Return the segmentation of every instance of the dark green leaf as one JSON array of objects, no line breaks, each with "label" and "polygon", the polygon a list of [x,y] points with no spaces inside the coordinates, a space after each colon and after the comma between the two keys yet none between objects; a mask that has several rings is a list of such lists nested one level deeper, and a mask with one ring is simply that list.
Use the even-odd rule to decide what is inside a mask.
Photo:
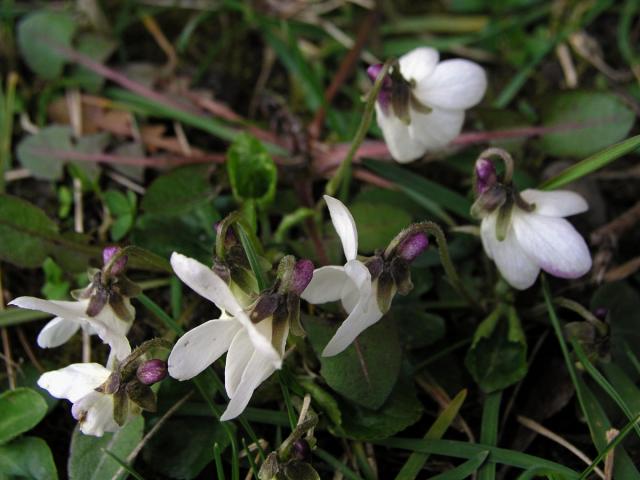
[{"label": "dark green leaf", "polygon": [[322,376],[331,387],[346,398],[367,408],[376,409],[383,405],[394,387],[400,371],[402,353],[395,324],[391,319],[385,318],[366,330],[344,352],[332,357],[321,357],[320,354],[337,329],[337,325],[322,319],[306,316],[304,320],[304,326],[313,347],[320,359]]},{"label": "dark green leaf", "polygon": [[411,216],[401,209],[383,204],[369,203],[361,203],[357,202],[349,206],[357,227],[359,242],[359,252],[366,253],[372,252],[377,249],[384,249],[387,245],[402,229],[407,227],[411,221]]},{"label": "dark green leaf", "polygon": [[65,59],[54,47],[71,47],[71,41],[77,25],[71,13],[63,12],[53,12],[42,9],[35,11],[23,19],[18,26],[18,44],[24,59],[29,67],[36,73],[42,77],[50,79],[61,75]]},{"label": "dark green leaf", "polygon": [[199,204],[212,198],[213,192],[208,179],[210,166],[204,165],[194,165],[176,169],[157,178],[149,187],[142,201],[141,206],[146,212],[154,214],[175,215],[191,210]]},{"label": "dark green leaf", "polygon": [[197,418],[189,417],[185,418],[172,418],[167,421],[147,444],[143,450],[143,456],[148,465],[155,471],[165,476],[177,479],[188,479],[195,478],[207,464],[213,461],[214,457],[213,444],[218,443],[223,450],[229,443],[228,438],[218,422],[214,419],[205,420]]},{"label": "dark green leaf", "polygon": [[526,356],[527,346],[525,337],[515,310],[511,308],[509,314],[503,315],[502,309],[497,309],[479,325],[475,333],[473,341],[465,360],[465,365],[480,387],[486,392],[491,392],[505,388],[526,376],[527,368]]},{"label": "dark green leaf", "polygon": [[142,438],[144,427],[144,420],[142,416],[137,416],[126,423],[121,429],[114,433],[105,433],[101,438],[82,434],[78,428],[75,429],[71,440],[70,455],[68,463],[69,476],[70,480],[107,480],[124,479],[128,473],[105,451],[111,452],[124,460],[139,443]]},{"label": "dark green leaf", "polygon": [[402,305],[394,306],[388,314],[394,318],[399,330],[401,340],[404,346],[411,349],[425,347],[434,343],[441,339],[445,333],[445,321],[441,316],[429,313],[427,313],[422,305],[419,304],[415,305]]},{"label": "dark green leaf", "polygon": [[58,480],[58,475],[50,448],[44,440],[34,437],[22,437],[0,447],[0,478],[6,478],[5,475],[11,478],[17,478],[31,480]]},{"label": "dark green leaf", "polygon": [[47,258],[43,263],[42,267],[45,277],[45,282],[41,290],[42,294],[49,300],[62,300],[68,298],[70,283],[64,279],[63,271],[51,258]]},{"label": "dark green leaf", "polygon": [[277,181],[277,170],[272,158],[259,140],[247,134],[241,134],[234,140],[227,153],[227,170],[233,194],[238,202],[242,202],[253,199],[261,206],[269,204],[274,199]]},{"label": "dark green leaf", "polygon": [[[101,34],[90,32],[81,34],[77,40],[77,50],[81,53],[87,55],[92,59],[99,63],[104,63],[115,50],[118,43],[114,40]],[[74,68],[74,71],[71,76],[81,87],[93,93],[98,92],[105,82],[105,78],[79,65]]]},{"label": "dark green leaf", "polygon": [[459,466],[441,474],[431,477],[431,480],[463,480],[469,478],[485,461],[489,455],[489,451],[482,451],[477,454]]},{"label": "dark green leaf", "polygon": [[633,126],[635,115],[618,96],[609,93],[580,91],[562,92],[544,99],[545,103],[542,112],[542,123],[547,127],[558,126],[560,131],[543,135],[540,141],[540,146],[545,153],[558,156],[569,156],[582,157],[590,155],[624,138]]},{"label": "dark green leaf", "polygon": [[18,388],[4,392],[0,396],[0,432],[0,444],[4,444],[15,437],[29,430],[39,423],[45,415],[47,411],[47,404],[40,394],[33,390],[28,388]]}]

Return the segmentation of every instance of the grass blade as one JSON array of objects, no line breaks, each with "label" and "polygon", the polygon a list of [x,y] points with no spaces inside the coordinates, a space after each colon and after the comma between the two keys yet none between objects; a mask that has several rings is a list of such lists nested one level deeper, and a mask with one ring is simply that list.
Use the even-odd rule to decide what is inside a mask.
[{"label": "grass blade", "polygon": [[541,184],[539,188],[543,190],[552,190],[563,186],[587,175],[606,166],[615,160],[637,149],[640,145],[640,134],[613,145],[571,166]]},{"label": "grass blade", "polygon": [[458,193],[415,174],[405,169],[390,163],[369,160],[365,160],[364,165],[382,177],[397,184],[403,192],[415,201],[450,225],[453,221],[450,216],[445,213],[444,209],[456,214],[465,219],[472,220],[470,212],[471,201]]},{"label": "grass blade", "polygon": [[[502,391],[499,391],[490,393],[485,399],[482,417],[480,441],[481,443],[493,446],[497,445],[500,406],[502,397]],[[494,480],[496,473],[496,464],[492,462],[488,462],[483,465],[478,472],[478,480]]]},{"label": "grass blade", "polygon": [[[466,389],[459,392],[433,423],[425,435],[424,439],[440,439],[444,434],[457,416],[460,409],[467,395]],[[429,458],[429,453],[412,453],[403,467],[396,477],[396,480],[411,480],[415,479]]]},{"label": "grass blade", "polygon": [[111,457],[115,461],[126,471],[137,480],[146,480],[130,466],[124,461],[117,456],[117,455],[106,449],[103,449],[104,452]]},{"label": "grass blade", "polygon": [[443,473],[430,478],[430,480],[464,480],[471,476],[485,461],[489,454],[489,451],[482,451],[470,459],[455,468]]},{"label": "grass blade", "polygon": [[341,472],[344,478],[351,480],[362,480],[362,478],[346,466],[344,462],[336,458],[332,455],[324,450],[320,448],[313,449],[313,454],[325,462],[333,468],[337,472]]},{"label": "grass blade", "polygon": [[267,284],[258,257],[256,249],[246,229],[240,223],[236,223],[236,229],[252,270],[256,277],[259,291],[262,292],[267,288]]}]

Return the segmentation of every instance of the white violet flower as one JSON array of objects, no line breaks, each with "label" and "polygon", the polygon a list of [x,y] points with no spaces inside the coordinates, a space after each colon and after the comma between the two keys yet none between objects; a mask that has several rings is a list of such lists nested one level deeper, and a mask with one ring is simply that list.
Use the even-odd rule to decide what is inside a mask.
[{"label": "white violet flower", "polygon": [[333,356],[342,352],[366,329],[380,320],[389,307],[395,293],[407,294],[412,287],[408,265],[429,245],[426,233],[410,228],[400,233],[383,254],[376,254],[363,262],[357,259],[358,243],[358,234],[354,219],[343,203],[332,197],[324,195],[333,225],[341,241],[346,260],[345,266],[325,266],[315,270],[311,281],[300,297],[312,304],[319,304],[340,300],[348,315],[322,352],[322,356]]},{"label": "white violet flower", "polygon": [[[389,74],[384,80],[375,105],[378,124],[382,130],[385,141],[393,158],[402,163],[413,161],[430,151],[438,150],[444,147],[460,133],[464,122],[465,110],[477,105],[484,95],[487,85],[485,70],[476,63],[463,59],[453,59],[439,62],[439,53],[431,48],[421,46],[404,55],[392,66]],[[382,69],[382,65],[374,65],[368,68],[369,77],[374,81]]]},{"label": "white violet flower", "polygon": [[79,422],[81,432],[87,435],[101,436],[106,432],[114,432],[118,430],[119,426],[114,419],[114,400],[113,395],[100,392],[96,390],[107,381],[113,371],[96,363],[79,363],[70,365],[61,369],[44,373],[38,380],[38,385],[49,392],[54,398],[67,399],[73,403],[72,412],[73,417]]},{"label": "white violet flower", "polygon": [[[544,191],[532,189],[517,192],[511,183],[512,159],[506,152],[498,149],[489,149],[480,156],[475,167],[477,200],[472,209],[474,215],[481,218],[480,234],[485,252],[495,263],[501,274],[510,285],[518,289],[526,289],[533,285],[541,269],[554,276],[571,279],[581,277],[591,269],[592,263],[590,252],[584,239],[564,217],[588,211],[588,204],[583,197],[572,191]],[[507,165],[503,182],[498,182],[494,164],[486,158],[493,154],[501,156]]]},{"label": "white violet flower", "polygon": [[232,419],[240,415],[247,405],[255,389],[281,366],[289,326],[287,321],[283,329],[275,330],[272,316],[259,320],[255,325],[245,311],[246,306],[241,305],[223,279],[212,270],[196,260],[174,252],[171,257],[171,264],[178,277],[197,293],[215,304],[223,312],[219,318],[207,321],[183,335],[176,343],[168,359],[168,369],[171,376],[179,380],[189,379],[197,375],[228,351],[225,368],[225,388],[231,402],[221,417],[222,421]]}]

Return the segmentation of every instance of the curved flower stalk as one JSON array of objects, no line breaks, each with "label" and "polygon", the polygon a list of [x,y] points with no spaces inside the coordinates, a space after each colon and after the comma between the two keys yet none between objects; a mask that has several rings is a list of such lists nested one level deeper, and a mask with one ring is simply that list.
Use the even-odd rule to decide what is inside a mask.
[{"label": "curved flower stalk", "polygon": [[137,349],[122,362],[113,361],[111,366],[105,367],[96,363],[83,363],[73,364],[61,369],[44,373],[39,378],[38,385],[49,392],[53,397],[66,399],[72,402],[72,415],[78,422],[82,433],[88,435],[101,436],[106,432],[115,432],[130,418],[140,413],[142,409],[152,411],[156,409],[156,398],[150,386],[166,377],[166,367],[162,361],[156,359],[142,362],[139,359],[147,350],[161,341],[150,340]]},{"label": "curved flower stalk", "polygon": [[81,328],[93,335],[98,335],[104,343],[108,344],[116,358],[123,359],[131,352],[126,336],[135,317],[135,310],[129,298],[139,293],[139,288],[124,275],[127,258],[121,255],[119,247],[108,247],[102,252],[105,265],[102,271],[93,269],[89,273],[90,284],[84,289],[72,292],[76,301],[47,300],[25,296],[14,299],[9,304],[22,308],[41,311],[55,315],[54,319],[47,323],[37,338],[38,345],[43,348],[57,347],[65,343]]},{"label": "curved flower stalk", "polygon": [[[378,97],[376,104],[377,121],[382,130],[385,141],[394,159],[402,163],[413,161],[430,151],[438,150],[444,147],[460,133],[464,121],[465,111],[479,103],[484,95],[487,85],[487,79],[484,69],[474,62],[462,59],[455,59],[439,62],[439,55],[436,50],[426,47],[417,48],[402,56],[392,68],[390,75],[386,78]],[[383,66],[374,64],[366,71],[374,81]]]},{"label": "curved flower stalk", "polygon": [[402,232],[394,239],[386,250],[362,261],[357,259],[358,241],[357,229],[352,215],[342,202],[332,197],[324,196],[335,229],[341,241],[346,259],[345,266],[326,266],[315,270],[311,281],[300,297],[312,304],[319,304],[340,300],[348,315],[322,352],[322,356],[333,356],[342,352],[366,329],[380,320],[388,310],[395,293],[406,294],[413,288],[410,277],[409,265],[428,245],[428,237],[424,232],[410,228]]},{"label": "curved flower stalk", "polygon": [[[225,389],[231,401],[221,417],[223,421],[235,418],[245,409],[255,389],[281,366],[291,320],[299,314],[299,294],[306,286],[313,270],[305,261],[298,262],[280,276],[274,289],[262,293],[252,305],[246,305],[246,295],[236,296],[222,278],[209,268],[197,261],[177,253],[172,253],[171,264],[178,277],[193,290],[216,305],[223,312],[219,318],[207,321],[183,335],[177,342],[168,359],[169,374],[179,380],[189,379],[197,375],[227,352],[225,371]],[[284,257],[290,261],[293,257]]]},{"label": "curved flower stalk", "polygon": [[[544,191],[528,189],[518,193],[511,181],[513,162],[508,153],[500,149],[492,148],[482,153],[475,165],[475,187],[478,198],[472,208],[472,214],[481,220],[481,239],[486,254],[495,262],[498,269],[507,282],[516,289],[526,289],[533,285],[541,269],[554,276],[571,279],[581,277],[591,269],[592,262],[590,252],[583,238],[564,217],[588,211],[588,205],[583,197],[573,191]],[[498,155],[505,161],[506,169],[502,182],[498,181],[494,165],[488,158],[493,155]]]}]

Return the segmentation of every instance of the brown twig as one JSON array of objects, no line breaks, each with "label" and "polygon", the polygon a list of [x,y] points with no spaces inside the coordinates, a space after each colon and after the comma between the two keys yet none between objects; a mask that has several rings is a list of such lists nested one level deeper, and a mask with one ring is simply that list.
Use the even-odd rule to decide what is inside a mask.
[{"label": "brown twig", "polygon": [[635,205],[613,220],[594,231],[590,236],[591,245],[598,246],[606,242],[617,243],[617,239],[637,224],[640,220],[640,200]]},{"label": "brown twig", "polygon": [[24,333],[22,328],[18,326],[16,329],[20,343],[30,361],[39,372],[42,373],[45,371],[44,367],[41,365],[34,353]]}]

